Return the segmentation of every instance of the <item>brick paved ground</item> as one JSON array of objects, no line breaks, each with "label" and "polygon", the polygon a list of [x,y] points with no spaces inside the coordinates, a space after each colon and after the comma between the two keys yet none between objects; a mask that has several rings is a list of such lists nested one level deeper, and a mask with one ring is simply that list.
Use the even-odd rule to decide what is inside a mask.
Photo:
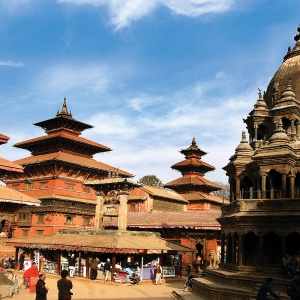
[{"label": "brick paved ground", "polygon": [[[120,284],[110,283],[104,283],[102,279],[94,281],[82,278],[73,278],[72,280],[74,287],[72,291],[74,292],[73,300],[82,300],[99,299],[103,300],[122,299],[131,299],[142,300],[146,299],[169,300],[174,298],[170,294],[175,290],[179,291],[183,284],[184,278],[176,280],[168,280],[161,285],[155,285],[151,282],[145,281],[138,285]],[[57,292],[56,283],[60,276],[47,274],[46,285],[49,289],[47,300],[57,300]],[[35,300],[35,295],[30,295],[29,291],[22,286],[19,294],[13,295],[12,299],[19,300]],[[186,293],[186,299],[189,299],[188,294],[190,293]]]}]

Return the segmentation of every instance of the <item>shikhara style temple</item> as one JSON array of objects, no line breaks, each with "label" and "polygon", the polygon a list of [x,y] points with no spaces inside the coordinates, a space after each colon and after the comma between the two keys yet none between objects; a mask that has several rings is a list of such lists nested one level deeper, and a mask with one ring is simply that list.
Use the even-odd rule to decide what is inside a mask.
[{"label": "shikhara style temple", "polygon": [[[293,48],[289,47],[282,64],[273,77],[264,93],[259,90],[258,97],[253,109],[244,121],[249,135],[249,140],[247,140],[246,133],[242,132],[242,139],[230,161],[224,168],[229,178],[230,188],[230,204],[222,207],[222,216],[217,220],[221,223],[222,240],[220,269],[216,271],[211,271],[209,275],[210,280],[199,280],[193,288],[207,299],[244,299],[253,296],[257,293],[256,285],[270,276],[276,278],[276,290],[284,293],[289,279],[280,278],[281,260],[286,253],[299,256],[300,252],[300,118],[300,25],[297,34],[294,38],[296,42]],[[222,282],[218,290],[212,287],[214,282]]]}]

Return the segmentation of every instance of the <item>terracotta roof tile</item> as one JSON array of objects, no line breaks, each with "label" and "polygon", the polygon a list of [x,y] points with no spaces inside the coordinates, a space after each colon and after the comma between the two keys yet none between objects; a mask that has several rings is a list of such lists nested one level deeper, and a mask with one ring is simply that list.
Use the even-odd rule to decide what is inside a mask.
[{"label": "terracotta roof tile", "polygon": [[175,200],[186,203],[188,203],[181,195],[174,191],[170,189],[156,187],[147,185],[143,185],[140,189],[148,193],[153,196],[170,199]]},{"label": "terracotta roof tile", "polygon": [[20,192],[2,185],[0,185],[0,203],[3,202],[17,203],[22,204],[38,206],[40,205],[40,200],[37,199]]},{"label": "terracotta roof tile", "polygon": [[14,147],[23,148],[27,149],[26,148],[27,145],[45,141],[60,137],[61,138],[68,139],[80,143],[92,146],[102,150],[103,151],[111,151],[112,149],[108,147],[90,140],[84,139],[86,138],[79,137],[75,135],[69,134],[65,132],[59,132],[61,133],[52,134],[45,136],[43,136],[24,141],[14,144]]},{"label": "terracotta roof tile", "polygon": [[0,144],[3,144],[8,142],[9,138],[8,136],[1,134],[0,135]]},{"label": "terracotta roof tile", "polygon": [[221,203],[229,203],[229,201],[225,199],[224,200],[221,198],[214,195],[209,194],[201,192],[195,192],[191,193],[187,193],[181,194],[185,199],[191,202],[193,201],[202,200],[207,200],[216,202]]},{"label": "terracotta roof tile", "polygon": [[223,188],[222,187],[208,180],[201,176],[197,176],[197,175],[195,176],[187,176],[181,177],[177,179],[166,184],[165,186],[169,187],[173,186],[184,185],[202,185],[212,187],[219,189]]},{"label": "terracotta roof tile", "polygon": [[6,244],[9,245],[27,247],[31,248],[66,249],[85,251],[124,253],[138,253],[142,250],[152,249],[159,250],[190,251],[192,251],[192,249],[170,242],[152,234],[146,236],[146,232],[143,236],[141,232],[135,233],[134,232],[122,234],[107,234],[112,231],[104,230],[106,231],[102,234],[87,235],[87,232],[74,231],[73,234],[63,233],[45,235],[41,235],[23,238],[13,238],[8,240]]},{"label": "terracotta roof tile", "polygon": [[[185,212],[162,212],[142,213],[138,213],[128,212],[127,217],[127,221],[128,227],[137,228],[135,227],[144,228],[155,228],[168,227],[172,228],[176,227],[181,228],[192,228],[203,229],[220,230],[220,224],[215,220],[221,216],[221,211],[217,210],[211,210],[209,211]],[[111,227],[109,226],[117,227],[117,218],[104,218],[104,227]]]},{"label": "terracotta roof tile", "polygon": [[12,162],[1,157],[0,158],[0,170],[5,170],[13,172],[23,172],[23,167],[20,165],[14,162]]},{"label": "terracotta roof tile", "polygon": [[201,159],[195,158],[189,158],[185,160],[175,164],[171,166],[171,168],[175,168],[179,166],[188,166],[192,165],[197,166],[203,166],[212,170],[216,170],[214,169],[216,168],[211,165],[202,161]]},{"label": "terracotta roof tile", "polygon": [[75,165],[79,165],[83,167],[87,167],[95,169],[103,170],[109,172],[116,172],[117,169],[119,173],[119,174],[128,177],[133,177],[133,175],[127,172],[113,167],[98,161],[89,158],[78,156],[60,151],[59,152],[51,153],[43,155],[32,156],[15,161],[15,162],[24,166],[29,165],[55,160],[55,161],[59,161],[69,163],[71,163]]}]

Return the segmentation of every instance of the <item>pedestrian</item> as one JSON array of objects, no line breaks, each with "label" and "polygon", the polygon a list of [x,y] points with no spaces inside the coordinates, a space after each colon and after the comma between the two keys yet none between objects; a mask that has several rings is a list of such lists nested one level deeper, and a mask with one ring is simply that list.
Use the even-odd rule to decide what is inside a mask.
[{"label": "pedestrian", "polygon": [[104,282],[107,282],[109,278],[109,275],[111,270],[111,266],[110,259],[108,258],[104,266],[105,275]]},{"label": "pedestrian", "polygon": [[158,281],[161,286],[162,282],[162,268],[157,261],[156,266],[156,272],[155,285],[159,284],[158,283]]},{"label": "pedestrian", "polygon": [[35,300],[47,300],[47,294],[49,289],[45,286],[46,282],[45,284],[46,275],[44,274],[40,274],[39,276],[39,280],[37,281],[36,288],[36,296]]},{"label": "pedestrian", "polygon": [[289,297],[291,297],[292,300],[300,300],[300,286],[299,273],[297,272],[293,274],[293,279],[289,284],[286,292]]},{"label": "pedestrian", "polygon": [[187,275],[188,277],[191,273],[191,270],[192,264],[190,263],[188,263],[188,265],[186,269]]},{"label": "pedestrian", "polygon": [[[272,300],[273,298],[278,299],[279,297],[279,295],[274,292],[271,288],[270,286],[273,281],[273,278],[267,278],[265,282],[262,285],[259,290],[257,295],[256,300]],[[268,297],[267,296],[268,293],[272,295],[273,296],[272,298]]]},{"label": "pedestrian", "polygon": [[90,267],[91,269],[90,274],[90,278],[91,280],[95,280],[97,277],[98,273],[97,271],[99,262],[99,258],[97,256],[95,259],[94,257],[91,261]]},{"label": "pedestrian", "polygon": [[62,270],[61,275],[61,279],[57,281],[58,295],[58,300],[71,300],[71,296],[74,294],[70,291],[73,287],[72,281],[68,279],[67,280],[68,272],[67,270]]},{"label": "pedestrian", "polygon": [[287,252],[284,257],[282,259],[282,273],[284,277],[288,277],[289,273],[289,269],[288,266],[290,258],[290,256]]},{"label": "pedestrian", "polygon": [[70,278],[73,278],[74,276],[75,267],[76,261],[74,252],[72,255],[68,257],[68,265]]},{"label": "pedestrian", "polygon": [[25,254],[26,253],[22,252],[19,258],[19,266],[20,264],[19,269],[22,270],[23,270],[25,258]]},{"label": "pedestrian", "polygon": [[26,285],[26,281],[28,282],[29,290],[30,290],[30,294],[32,294],[34,293],[36,288],[36,284],[38,280],[39,276],[39,271],[37,267],[35,262],[32,262],[32,266],[27,270],[25,272],[23,276],[23,278]]}]

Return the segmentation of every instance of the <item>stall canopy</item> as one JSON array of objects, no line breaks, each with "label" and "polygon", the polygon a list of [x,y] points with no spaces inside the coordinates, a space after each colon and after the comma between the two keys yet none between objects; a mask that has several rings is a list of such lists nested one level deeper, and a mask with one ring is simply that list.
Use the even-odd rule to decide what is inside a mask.
[{"label": "stall canopy", "polygon": [[55,234],[43,235],[10,239],[6,244],[12,246],[22,248],[41,249],[58,250],[79,251],[105,253],[136,254],[146,254],[150,251],[155,251],[152,253],[161,253],[188,252],[192,252],[193,249],[162,239],[157,233],[147,232],[121,232],[110,230],[88,231],[85,230],[79,231],[62,230]]}]

